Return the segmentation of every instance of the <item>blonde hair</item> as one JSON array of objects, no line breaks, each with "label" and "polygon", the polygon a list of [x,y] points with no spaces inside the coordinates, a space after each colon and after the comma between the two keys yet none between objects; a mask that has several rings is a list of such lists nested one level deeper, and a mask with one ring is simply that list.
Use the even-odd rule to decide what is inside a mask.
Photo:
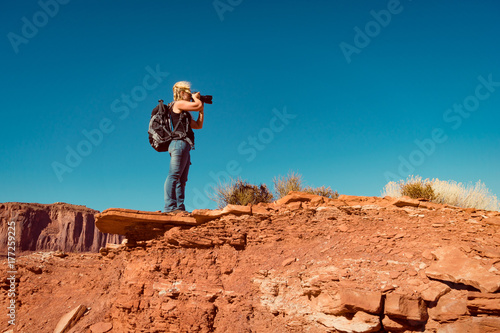
[{"label": "blonde hair", "polygon": [[174,101],[180,100],[181,98],[180,94],[181,92],[182,91],[186,91],[190,92],[191,87],[191,83],[187,81],[180,81],[174,84],[173,89]]}]

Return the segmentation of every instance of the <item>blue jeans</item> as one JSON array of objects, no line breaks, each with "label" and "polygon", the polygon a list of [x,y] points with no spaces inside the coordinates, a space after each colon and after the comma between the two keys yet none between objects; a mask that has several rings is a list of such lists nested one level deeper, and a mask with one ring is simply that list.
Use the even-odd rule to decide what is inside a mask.
[{"label": "blue jeans", "polygon": [[188,175],[190,163],[190,154],[191,146],[186,142],[182,140],[173,140],[170,144],[169,149],[170,157],[171,155],[169,173],[164,185],[164,193],[165,205],[164,212],[170,212],[176,210],[185,210],[184,200],[185,196],[185,187]]}]

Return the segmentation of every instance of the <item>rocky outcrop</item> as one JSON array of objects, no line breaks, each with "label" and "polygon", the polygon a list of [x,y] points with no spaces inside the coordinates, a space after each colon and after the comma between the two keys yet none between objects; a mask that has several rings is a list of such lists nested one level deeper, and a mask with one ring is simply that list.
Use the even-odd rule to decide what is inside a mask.
[{"label": "rocky outcrop", "polygon": [[3,253],[7,253],[7,242],[9,234],[9,223],[15,222],[16,251],[57,251],[82,252],[87,251],[96,252],[107,243],[119,243],[123,237],[118,235],[104,234],[98,231],[95,225],[95,215],[99,212],[83,206],[74,205],[63,203],[46,204],[28,203],[11,203],[0,203],[0,249]]},{"label": "rocky outcrop", "polygon": [[158,212],[152,212],[115,208],[105,209],[102,213],[95,214],[96,222],[96,226],[101,232],[122,235],[133,241],[149,240],[163,234],[168,230],[175,226],[194,226],[198,224],[197,220],[186,212],[182,212],[178,214],[169,214]]},{"label": "rocky outcrop", "polygon": [[[73,327],[74,332],[314,332],[318,333],[337,332],[500,332],[500,294],[497,287],[500,277],[498,212],[462,209],[444,205],[429,205],[391,198],[342,196],[333,199],[294,193],[280,202],[250,206],[231,206],[219,211],[193,211],[200,225],[172,227],[153,240],[138,242],[135,247],[123,245],[108,246],[99,254],[59,256],[55,254],[32,254],[19,260],[19,330],[38,331],[55,327],[62,315],[79,303],[90,309]],[[474,267],[478,274],[461,266]]]}]

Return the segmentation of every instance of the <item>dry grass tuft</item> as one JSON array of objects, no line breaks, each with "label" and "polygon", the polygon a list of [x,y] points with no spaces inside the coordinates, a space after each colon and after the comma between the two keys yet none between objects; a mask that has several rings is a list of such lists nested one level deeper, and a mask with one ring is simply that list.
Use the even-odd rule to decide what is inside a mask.
[{"label": "dry grass tuft", "polygon": [[291,191],[301,191],[302,187],[302,177],[300,174],[290,171],[287,176],[279,176],[274,178],[273,181],[274,187],[274,191],[276,199],[279,199],[287,195]]},{"label": "dry grass tuft", "polygon": [[314,194],[331,198],[335,199],[339,196],[338,192],[333,190],[329,187],[322,186],[315,188],[308,186],[303,186],[302,181],[302,175],[299,174],[292,171],[290,171],[287,176],[281,176],[273,178],[274,187],[274,191],[276,199],[280,199],[286,195],[291,191],[299,191]]},{"label": "dry grass tuft", "polygon": [[480,180],[474,185],[464,185],[455,181],[442,181],[438,179],[434,179],[430,181],[428,179],[424,180],[419,176],[411,176],[405,181],[401,180],[398,182],[389,182],[384,188],[382,194],[384,196],[399,197],[405,195],[415,198],[425,198],[436,203],[441,203],[464,208],[474,208],[479,209],[500,211],[500,204],[496,196],[490,193],[488,188]]},{"label": "dry grass tuft", "polygon": [[436,193],[436,197],[435,202],[442,203],[465,208],[471,208],[500,211],[500,204],[496,196],[490,193],[489,189],[480,180],[474,185],[470,184],[466,185],[452,181],[442,181],[434,178],[432,186]]},{"label": "dry grass tuft", "polygon": [[313,188],[308,186],[308,187],[303,188],[302,191],[303,192],[309,193],[326,197],[334,199],[337,199],[339,196],[338,192],[333,190],[329,187],[321,186],[322,187]]}]

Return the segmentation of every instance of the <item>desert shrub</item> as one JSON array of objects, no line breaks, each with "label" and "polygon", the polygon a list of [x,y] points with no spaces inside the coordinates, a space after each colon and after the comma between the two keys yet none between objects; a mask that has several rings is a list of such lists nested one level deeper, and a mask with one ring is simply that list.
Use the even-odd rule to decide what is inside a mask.
[{"label": "desert shrub", "polygon": [[427,199],[430,201],[434,201],[436,197],[432,186],[432,182],[428,179],[422,180],[421,176],[414,176],[412,175],[406,179],[406,181],[401,180],[398,182],[389,182],[385,187],[383,191],[383,196],[389,196],[394,197],[407,196],[414,199],[423,198]]},{"label": "desert shrub", "polygon": [[287,176],[283,176],[275,177],[273,180],[274,187],[274,191],[276,199],[280,199],[286,195],[291,191],[302,191],[302,177],[300,174],[290,171]]},{"label": "desert shrub", "polygon": [[318,195],[336,199],[340,195],[338,195],[337,191],[333,191],[330,187],[320,186],[322,187],[313,188],[309,186],[303,186],[302,181],[302,175],[299,174],[292,171],[290,171],[287,176],[281,176],[273,178],[274,187],[274,191],[276,199],[280,199],[286,195],[291,191],[299,191]]},{"label": "desert shrub", "polygon": [[408,184],[404,184],[401,190],[401,192],[403,196],[407,196],[414,199],[424,198],[430,201],[433,201],[436,197],[433,189],[430,183],[410,183]]},{"label": "desert shrub", "polygon": [[302,191],[303,192],[309,193],[326,197],[334,199],[337,199],[339,196],[338,192],[333,190],[329,187],[321,186],[322,187],[313,188],[308,186],[308,187],[303,188]]},{"label": "desert shrub", "polygon": [[261,203],[259,202],[269,203],[273,201],[273,197],[265,184],[255,185],[249,183],[239,178],[237,179],[232,179],[230,183],[226,184],[220,184],[214,188],[214,194],[211,195],[211,199],[217,202],[219,208],[222,208],[229,204],[244,205]]},{"label": "desert shrub", "polygon": [[385,186],[382,192],[383,196],[399,197],[405,195],[415,198],[426,198],[435,203],[442,203],[464,208],[472,208],[490,210],[500,210],[500,204],[496,196],[491,194],[485,184],[479,181],[474,185],[464,185],[455,181],[442,181],[438,179],[428,180],[422,181],[422,178],[418,176],[411,176],[406,181],[390,182]]},{"label": "desert shrub", "polygon": [[427,199],[432,202],[436,198],[431,182],[427,179],[422,181],[421,177],[417,177],[413,179],[407,180],[407,182],[401,185],[401,193],[403,196],[407,196],[414,199],[423,198]]}]

